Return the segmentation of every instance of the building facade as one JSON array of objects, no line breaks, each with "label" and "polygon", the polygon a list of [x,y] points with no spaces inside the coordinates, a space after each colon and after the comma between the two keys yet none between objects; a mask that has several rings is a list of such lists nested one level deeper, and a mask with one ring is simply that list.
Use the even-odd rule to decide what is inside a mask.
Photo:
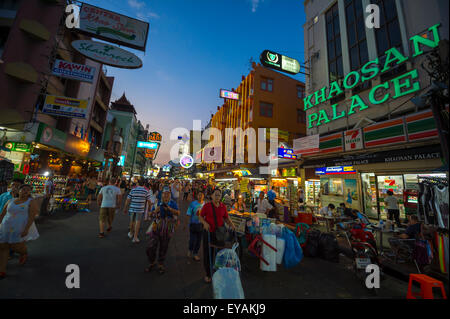
[{"label": "building facade", "polygon": [[[244,145],[244,163],[249,163],[248,150],[253,149],[258,155],[258,141],[266,136],[257,133],[259,128],[278,128],[278,141],[292,145],[293,139],[306,135],[305,114],[303,107],[303,100],[305,92],[304,83],[291,78],[285,75],[264,67],[259,64],[253,63],[251,72],[246,76],[242,76],[242,80],[237,89],[233,91],[239,94],[239,100],[226,99],[224,103],[211,118],[211,128],[217,129],[221,132],[222,140],[217,145],[212,138],[209,144],[222,148],[222,160],[226,166],[236,166],[236,160],[237,144]],[[256,134],[253,140],[244,134],[239,137],[227,138],[226,133],[227,128],[246,130],[250,128],[254,130]],[[265,154],[269,155],[269,138],[267,138]],[[252,165],[268,164],[260,162],[257,155],[256,162]],[[220,164],[213,164],[209,167],[216,168],[223,166]],[[228,163],[230,158],[233,163]]]},{"label": "building facade", "polygon": [[[401,216],[408,214],[408,193],[416,193],[421,176],[445,175],[447,168],[439,142],[439,131],[430,100],[419,104],[416,99],[430,92],[434,80],[425,67],[431,52],[438,49],[441,40],[449,38],[448,1],[358,0],[305,0],[304,4],[306,16],[304,30],[305,63],[310,73],[306,80],[306,96],[304,100],[308,136],[319,135],[319,149],[316,153],[307,155],[303,164],[307,180],[305,184],[309,204],[313,206],[344,202],[374,218],[385,217],[387,212],[383,201],[388,190],[392,190],[400,203]],[[380,28],[368,28],[365,23],[370,13],[365,10],[369,4],[376,4],[380,10]],[[441,112],[446,112],[443,104]]]}]

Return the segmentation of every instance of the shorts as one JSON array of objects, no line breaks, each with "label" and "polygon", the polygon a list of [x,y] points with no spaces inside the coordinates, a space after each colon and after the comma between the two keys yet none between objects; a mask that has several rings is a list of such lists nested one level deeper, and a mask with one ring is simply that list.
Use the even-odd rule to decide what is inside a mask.
[{"label": "shorts", "polygon": [[95,193],[95,189],[89,189],[88,187],[88,195],[96,194]]},{"label": "shorts", "polygon": [[130,212],[129,214],[130,218],[130,222],[133,222],[142,221],[142,220],[144,213],[132,213]]},{"label": "shorts", "polygon": [[101,221],[106,221],[113,218],[115,214],[115,208],[111,208],[105,207],[107,208],[100,208],[100,215],[99,217]]}]

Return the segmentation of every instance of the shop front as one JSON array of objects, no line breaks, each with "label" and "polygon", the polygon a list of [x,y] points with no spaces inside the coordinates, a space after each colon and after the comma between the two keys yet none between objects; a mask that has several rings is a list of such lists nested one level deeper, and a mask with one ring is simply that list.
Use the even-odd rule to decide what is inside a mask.
[{"label": "shop front", "polygon": [[415,214],[417,210],[417,203],[418,187],[421,177],[445,177],[446,175],[443,163],[440,145],[426,146],[354,155],[350,155],[340,158],[308,160],[304,163],[304,167],[315,167],[316,171],[320,177],[320,186],[319,199],[321,208],[331,203],[337,206],[344,201],[350,207],[360,210],[370,218],[379,219],[387,219],[387,211],[384,201],[388,191],[392,191],[398,202],[400,213],[400,217],[403,221],[408,214]]}]

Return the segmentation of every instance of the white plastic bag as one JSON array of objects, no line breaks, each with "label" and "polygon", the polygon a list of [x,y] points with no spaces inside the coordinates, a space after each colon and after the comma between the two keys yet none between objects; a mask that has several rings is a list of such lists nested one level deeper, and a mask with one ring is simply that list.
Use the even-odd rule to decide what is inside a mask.
[{"label": "white plastic bag", "polygon": [[285,247],[285,240],[282,238],[277,238],[276,245],[277,250],[276,257],[277,263],[278,265],[282,264],[284,255]]},{"label": "white plastic bag", "polygon": [[240,261],[238,256],[235,251],[239,245],[238,243],[235,243],[232,247],[231,249],[223,249],[218,252],[215,259],[215,267],[216,269],[225,268],[232,268],[238,271],[240,271],[241,270]]},{"label": "white plastic bag", "polygon": [[[262,247],[262,257],[270,264],[268,265],[264,262],[261,259],[260,264],[260,269],[264,271],[276,271],[276,259],[277,255],[276,251],[269,247],[265,244],[263,242]],[[273,247],[276,248],[277,243],[277,239],[275,235],[264,235],[263,234],[262,239]]]},{"label": "white plastic bag", "polygon": [[28,234],[25,238],[25,241],[30,241],[38,239],[40,236],[38,232],[37,228],[35,224],[35,222],[34,221],[30,227]]},{"label": "white plastic bag", "polygon": [[238,271],[232,268],[221,268],[216,271],[212,277],[214,299],[245,299],[243,290]]}]

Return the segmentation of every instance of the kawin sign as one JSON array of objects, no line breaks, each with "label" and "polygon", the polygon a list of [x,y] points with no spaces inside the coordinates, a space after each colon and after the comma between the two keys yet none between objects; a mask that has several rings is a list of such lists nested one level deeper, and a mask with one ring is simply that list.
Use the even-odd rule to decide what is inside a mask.
[{"label": "kawin sign", "polygon": [[[345,77],[342,84],[335,81],[330,84],[329,88],[325,87],[304,98],[304,110],[307,110],[336,97],[344,93],[345,90],[350,90],[359,85],[374,78],[381,73],[387,72],[395,66],[406,62],[409,58],[404,56],[395,46],[385,52],[386,59],[382,63],[379,58],[368,62],[359,70],[348,73]],[[390,99],[397,99],[406,95],[419,91],[421,88],[418,80],[418,69],[414,69],[386,82],[377,85],[372,88],[368,95],[369,102],[373,105],[378,105],[384,103]],[[309,128],[326,124],[330,122],[353,114],[357,111],[362,111],[369,108],[365,101],[357,94],[351,97],[348,112],[344,109],[338,112],[338,104],[332,104],[329,110],[324,109],[309,114],[307,120]],[[419,45],[435,48],[439,45],[439,37],[438,28],[441,24],[437,24],[427,29],[433,34],[433,40],[424,37],[420,35],[416,35],[410,38],[412,44],[413,52],[412,58],[422,55],[424,52]],[[392,87],[394,88],[392,97],[387,91]]]}]

